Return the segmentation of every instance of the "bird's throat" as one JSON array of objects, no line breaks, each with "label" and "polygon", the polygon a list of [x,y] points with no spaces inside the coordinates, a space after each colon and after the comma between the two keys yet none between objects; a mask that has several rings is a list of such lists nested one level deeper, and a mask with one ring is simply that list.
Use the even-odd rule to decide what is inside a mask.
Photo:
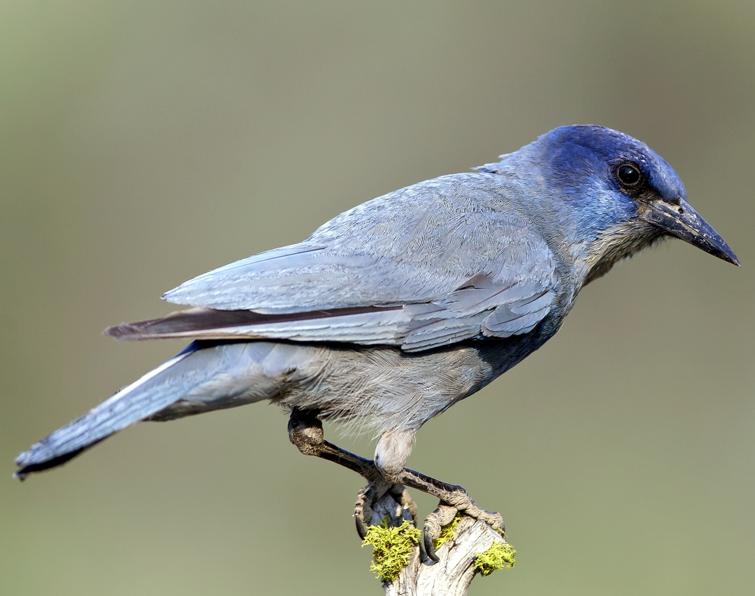
[{"label": "bird's throat", "polygon": [[584,285],[606,274],[618,261],[631,256],[644,248],[649,246],[663,237],[658,229],[641,221],[631,221],[614,226],[600,233],[586,248],[581,256],[583,264]]}]

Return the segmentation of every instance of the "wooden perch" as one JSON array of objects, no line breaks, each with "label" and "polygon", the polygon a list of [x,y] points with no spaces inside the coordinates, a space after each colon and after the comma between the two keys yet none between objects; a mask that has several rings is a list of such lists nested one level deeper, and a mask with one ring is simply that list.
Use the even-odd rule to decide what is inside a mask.
[{"label": "wooden perch", "polygon": [[395,496],[389,492],[372,505],[371,525],[364,542],[374,548],[371,570],[383,581],[385,594],[391,596],[464,596],[476,574],[488,575],[494,571],[514,564],[515,551],[498,532],[485,523],[460,514],[445,528],[436,544],[439,561],[432,566],[421,561],[422,554],[419,547],[420,533],[415,526],[411,511],[400,504]]}]

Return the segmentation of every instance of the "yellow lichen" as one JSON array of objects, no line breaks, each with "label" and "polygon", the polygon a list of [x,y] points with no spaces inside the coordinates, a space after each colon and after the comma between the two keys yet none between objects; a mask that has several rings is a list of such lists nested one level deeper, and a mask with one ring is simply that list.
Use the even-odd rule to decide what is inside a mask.
[{"label": "yellow lichen", "polygon": [[462,518],[462,514],[457,514],[450,523],[442,527],[440,535],[435,539],[433,543],[436,550],[443,544],[455,537],[455,530]]},{"label": "yellow lichen", "polygon": [[373,547],[373,558],[369,568],[377,578],[384,582],[391,582],[395,580],[403,569],[408,565],[410,557],[415,547],[419,544],[420,532],[410,521],[406,520],[399,526],[389,526],[386,520],[379,525],[374,525],[369,527],[363,542],[363,546],[369,545]]},{"label": "yellow lichen", "polygon": [[477,555],[474,564],[475,570],[480,572],[484,576],[489,575],[495,571],[507,567],[512,567],[515,565],[516,553],[515,549],[508,543],[496,541],[485,551]]}]

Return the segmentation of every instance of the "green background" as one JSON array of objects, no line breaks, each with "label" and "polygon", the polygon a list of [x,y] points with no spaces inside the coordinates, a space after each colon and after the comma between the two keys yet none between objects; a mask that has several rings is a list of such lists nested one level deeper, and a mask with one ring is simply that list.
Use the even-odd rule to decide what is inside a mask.
[{"label": "green background", "polygon": [[[180,349],[180,342],[117,344],[99,333],[108,324],[166,313],[159,293],[214,266],[305,237],[322,222],[356,203],[417,181],[489,161],[561,123],[600,122],[646,140],[673,164],[687,184],[691,201],[730,242],[744,265],[739,270],[676,241],[644,253],[585,290],[557,339],[502,379],[421,429],[411,465],[441,478],[464,483],[483,506],[503,512],[521,561],[515,569],[474,581],[473,594],[742,594],[755,586],[754,347],[755,2],[723,2],[133,2],[0,1],[0,328],[0,463],[0,593],[10,595],[378,594],[381,588],[368,572],[369,551],[359,547],[350,513],[360,479],[332,465],[300,457],[287,441],[285,416],[265,404],[163,424],[139,424],[63,468],[19,484],[10,478],[16,453]],[[373,452],[369,440],[338,439],[363,453]]]}]

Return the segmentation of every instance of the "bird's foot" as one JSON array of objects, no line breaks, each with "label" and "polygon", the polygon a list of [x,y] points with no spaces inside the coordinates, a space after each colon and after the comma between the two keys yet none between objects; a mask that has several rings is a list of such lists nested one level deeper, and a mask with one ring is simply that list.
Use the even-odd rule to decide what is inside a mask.
[{"label": "bird's foot", "polygon": [[414,523],[417,513],[416,505],[404,486],[395,484],[389,484],[381,480],[371,482],[359,491],[354,510],[354,516],[357,533],[363,541],[369,526],[378,524],[387,518],[393,520],[408,520]]},{"label": "bird's foot", "polygon": [[454,486],[442,496],[437,508],[428,515],[424,523],[422,534],[422,542],[428,565],[439,561],[436,553],[437,541],[445,527],[452,523],[454,519],[459,513],[483,522],[502,535],[506,532],[503,519],[500,513],[483,510],[474,502],[462,486]]},{"label": "bird's foot", "polygon": [[372,460],[366,459],[343,449],[325,440],[321,422],[316,413],[294,409],[291,414],[288,427],[290,440],[303,454],[318,457],[341,465],[361,475],[368,481],[368,485],[359,493],[355,509],[355,523],[360,537],[364,538],[369,525],[379,524],[384,518],[414,521],[416,517],[416,508],[405,487],[413,488],[439,499],[439,505],[426,519],[423,529],[423,539],[419,544],[424,553],[423,559],[428,563],[437,562],[435,543],[443,528],[452,522],[455,516],[460,513],[481,521],[503,535],[505,530],[501,514],[482,510],[470,497],[464,487],[446,483],[409,468],[404,468],[387,478]]},{"label": "bird's foot", "polygon": [[386,517],[392,520],[410,520],[413,524],[416,517],[416,507],[408,492],[402,484],[386,480],[375,466],[373,461],[361,457],[324,440],[322,424],[316,413],[294,409],[291,414],[288,426],[289,439],[302,454],[318,457],[337,463],[363,476],[369,483],[359,492],[354,512],[356,528],[360,537],[364,539],[369,525],[379,524]]}]

